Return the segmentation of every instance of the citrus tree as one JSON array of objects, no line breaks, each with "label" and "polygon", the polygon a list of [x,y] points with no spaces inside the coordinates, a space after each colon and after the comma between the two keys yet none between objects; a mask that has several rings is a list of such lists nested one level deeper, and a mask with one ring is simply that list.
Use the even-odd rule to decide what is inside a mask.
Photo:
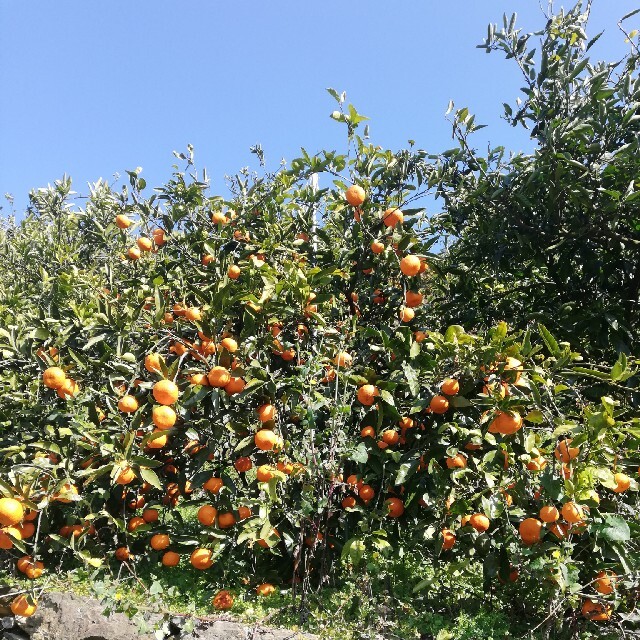
[{"label": "citrus tree", "polygon": [[[510,316],[488,327],[481,315],[464,326],[448,322],[440,304],[451,284],[450,256],[438,254],[439,229],[416,201],[426,188],[440,193],[458,169],[442,155],[386,150],[369,143],[362,116],[332,89],[337,108],[331,116],[346,127],[348,151],[303,155],[275,174],[237,174],[226,197],[211,194],[206,174],[197,171],[192,148],[180,155],[171,181],[150,195],[139,168],[119,187],[97,182],[81,208],[74,204],[69,179],[32,193],[29,214],[18,224],[6,220],[1,231],[0,340],[2,363],[0,510],[2,562],[36,581],[29,592],[16,595],[10,607],[20,616],[34,613],[42,574],[79,563],[121,576],[149,564],[171,571],[181,563],[209,576],[212,585],[226,587],[212,599],[215,609],[232,608],[234,593],[249,586],[266,596],[285,583],[305,594],[345,570],[370,571],[380,557],[414,553],[422,558],[426,577],[415,585],[416,598],[428,598],[443,577],[482,571],[486,591],[522,595],[550,626],[572,614],[577,626],[617,618],[632,624],[638,585],[637,469],[640,464],[636,363],[628,355],[588,362],[545,325],[524,320],[516,304]],[[309,179],[320,176],[320,190]]]},{"label": "citrus tree", "polygon": [[638,99],[639,93],[637,32],[626,26],[638,18],[636,10],[619,21],[621,40],[626,38],[629,54],[616,61],[597,61],[591,59],[601,33],[590,38],[586,32],[591,3],[579,2],[572,10],[551,16],[543,31],[527,33],[506,16],[502,28],[492,24],[481,49],[500,52],[518,66],[523,81],[522,94],[515,105],[504,104],[504,118],[514,127],[523,127],[531,133],[533,152],[512,154],[498,145],[486,155],[473,148],[474,132],[479,128],[468,109],[451,110],[451,125],[459,145],[442,160],[448,170],[439,190],[447,206],[436,225],[452,239],[447,259],[449,267],[449,293],[441,302],[442,312],[466,324],[480,317],[488,324],[511,315],[520,327],[539,320],[576,342],[588,355],[616,351],[634,352],[638,351],[640,272],[635,256],[640,245],[640,216],[638,212]]}]

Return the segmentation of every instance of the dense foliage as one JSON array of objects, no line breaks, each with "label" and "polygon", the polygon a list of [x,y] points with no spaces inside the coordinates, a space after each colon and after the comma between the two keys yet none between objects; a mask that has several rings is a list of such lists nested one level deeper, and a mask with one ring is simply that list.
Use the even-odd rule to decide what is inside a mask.
[{"label": "dense foliage", "polygon": [[[556,328],[591,353],[637,350],[640,327],[640,265],[636,257],[640,244],[640,209],[638,135],[640,131],[640,103],[639,50],[631,40],[629,56],[614,62],[594,62],[587,57],[601,34],[589,39],[585,31],[588,15],[579,4],[573,11],[552,17],[542,33],[525,34],[507,19],[500,31],[492,25],[482,49],[503,52],[519,66],[523,77],[523,96],[514,107],[505,103],[505,119],[515,127],[522,126],[530,130],[535,146],[533,153],[511,155],[501,146],[482,156],[470,147],[477,126],[466,109],[455,112],[452,122],[460,147],[447,156],[446,163],[455,163],[457,180],[449,180],[440,187],[447,206],[439,227],[454,238],[448,257],[451,268],[449,298],[442,308],[458,316],[461,323],[476,323],[478,312],[485,323],[508,317],[522,327],[538,319]],[[540,35],[539,48],[532,42]]]},{"label": "dense foliage", "polygon": [[[530,91],[512,122],[532,123],[539,142],[535,154],[507,159],[502,149],[481,160],[466,141],[476,126],[466,110],[454,112],[459,149],[435,156],[419,151],[391,152],[369,144],[361,115],[337,93],[333,118],[347,126],[348,153],[304,154],[276,174],[237,174],[228,197],[213,195],[189,148],[169,183],[149,195],[141,170],[128,172],[128,185],[95,184],[82,208],[74,204],[68,179],[33,193],[27,217],[18,224],[7,220],[0,233],[0,347],[2,359],[0,510],[2,561],[19,570],[34,578],[62,563],[82,562],[103,572],[128,573],[161,562],[167,572],[180,561],[208,574],[211,585],[269,593],[274,582],[304,595],[349,570],[374,573],[384,559],[418,555],[425,567],[424,580],[415,584],[415,598],[424,600],[455,576],[482,572],[484,589],[522,603],[522,610],[547,628],[572,633],[612,616],[633,627],[638,586],[638,485],[640,425],[635,394],[638,266],[632,251],[638,236],[634,201],[636,49],[623,64],[623,79],[613,79],[614,68],[584,64],[583,16],[578,10],[552,19],[544,31],[540,71],[512,23],[490,31],[487,48],[503,48],[522,65]],[[444,198],[445,213],[433,217],[411,204],[428,193]],[[30,614],[31,600],[18,597],[13,611]],[[212,604],[221,610],[233,602],[224,592]],[[327,188],[317,189],[308,181],[314,173]]]}]

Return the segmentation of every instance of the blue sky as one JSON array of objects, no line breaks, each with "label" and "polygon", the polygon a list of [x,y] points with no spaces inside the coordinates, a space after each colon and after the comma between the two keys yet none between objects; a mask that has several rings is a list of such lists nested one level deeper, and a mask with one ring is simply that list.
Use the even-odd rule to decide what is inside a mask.
[{"label": "blue sky", "polygon": [[[175,159],[171,152],[194,144],[198,167],[206,166],[215,192],[224,192],[224,175],[256,162],[248,147],[261,143],[269,168],[276,168],[281,158],[294,158],[302,145],[311,153],[323,148],[341,149],[344,129],[328,117],[335,104],[324,88],[343,89],[360,112],[370,117],[372,141],[392,149],[403,147],[411,137],[419,147],[435,151],[451,146],[450,129],[443,116],[450,99],[477,114],[477,121],[490,125],[479,138],[517,150],[530,147],[525,133],[510,128],[499,119],[502,102],[514,102],[520,82],[512,62],[477,49],[489,22],[500,22],[503,12],[516,12],[525,31],[538,30],[545,22],[537,0],[417,0],[265,1],[170,0],[64,0],[35,2],[0,0],[0,194],[13,193],[17,212],[25,208],[29,189],[51,183],[65,172],[73,177],[75,191],[87,192],[86,183],[141,166],[148,185],[155,186],[168,178]],[[612,59],[627,51],[615,20],[638,6],[636,0],[595,0],[589,35],[606,28],[593,57]]]}]

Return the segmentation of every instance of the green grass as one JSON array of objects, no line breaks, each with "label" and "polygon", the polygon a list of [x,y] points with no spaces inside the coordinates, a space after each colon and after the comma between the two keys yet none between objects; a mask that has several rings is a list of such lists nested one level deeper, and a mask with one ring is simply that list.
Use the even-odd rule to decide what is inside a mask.
[{"label": "green grass", "polygon": [[401,559],[379,558],[377,564],[370,563],[356,570],[346,571],[339,581],[320,590],[308,592],[303,604],[299,593],[294,596],[291,588],[281,587],[277,594],[267,598],[257,597],[253,586],[239,584],[234,587],[216,582],[212,573],[193,570],[185,556],[177,568],[167,569],[145,558],[136,569],[137,577],[123,574],[118,582],[103,569],[92,571],[78,568],[47,577],[47,588],[102,598],[107,610],[119,610],[132,615],[142,611],[209,617],[221,615],[211,607],[212,596],[223,586],[229,588],[235,596],[234,608],[223,617],[250,624],[264,624],[314,633],[327,640],[372,640],[382,638],[405,640],[432,638],[439,640],[494,640],[512,638],[538,638],[542,636],[530,635],[505,598],[486,601],[481,589],[481,573],[456,574],[432,587],[414,593],[414,586],[428,573],[416,558],[406,556]]}]

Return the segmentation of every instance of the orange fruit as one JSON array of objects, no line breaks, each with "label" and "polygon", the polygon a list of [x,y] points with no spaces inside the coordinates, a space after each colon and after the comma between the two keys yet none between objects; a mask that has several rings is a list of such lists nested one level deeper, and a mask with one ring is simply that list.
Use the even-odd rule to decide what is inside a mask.
[{"label": "orange fruit", "polygon": [[421,262],[419,257],[415,255],[406,255],[400,262],[400,269],[403,274],[410,277],[413,276],[418,275],[420,271]]},{"label": "orange fruit", "polygon": [[393,518],[397,518],[403,515],[404,511],[404,504],[402,500],[398,498],[392,497],[387,499],[384,504],[387,510],[387,515]]},{"label": "orange fruit", "polygon": [[466,468],[467,464],[467,460],[465,456],[459,453],[452,457],[447,458],[445,461],[447,468],[452,469],[460,468],[462,469]]},{"label": "orange fruit", "polygon": [[254,441],[257,448],[263,451],[272,451],[281,447],[281,439],[279,436],[269,429],[261,429],[254,435]]},{"label": "orange fruit", "polygon": [[24,540],[31,538],[35,532],[35,525],[31,522],[25,522],[17,528],[20,533],[21,539]]},{"label": "orange fruit", "polygon": [[127,530],[130,532],[134,532],[138,528],[147,524],[143,518],[138,516],[135,516],[130,519],[127,526]]},{"label": "orange fruit", "polygon": [[79,386],[77,382],[71,378],[67,378],[61,387],[56,390],[58,396],[63,399],[76,396],[79,392]]},{"label": "orange fruit", "polygon": [[214,494],[218,494],[220,490],[224,485],[224,483],[222,479],[218,477],[210,477],[203,485],[203,489],[210,492]]},{"label": "orange fruit", "polygon": [[567,536],[568,529],[568,525],[560,523],[553,523],[548,528],[551,533],[557,538],[561,539]]},{"label": "orange fruit", "polygon": [[128,228],[132,225],[132,221],[124,214],[120,214],[115,217],[115,223],[118,228],[123,230]]},{"label": "orange fruit", "polygon": [[459,391],[459,384],[457,380],[450,378],[446,378],[441,385],[441,390],[444,394],[452,396],[457,394]]},{"label": "orange fruit", "polygon": [[189,307],[185,312],[185,318],[188,320],[193,322],[202,320],[202,315],[201,310],[197,307]]},{"label": "orange fruit", "polygon": [[148,508],[143,511],[142,516],[143,520],[147,523],[153,523],[158,521],[159,517],[159,513],[157,509],[152,508]]},{"label": "orange fruit", "polygon": [[211,526],[215,521],[217,514],[217,509],[210,505],[204,505],[199,508],[197,513],[197,517],[200,523],[206,526]]},{"label": "orange fruit", "polygon": [[415,313],[413,309],[406,307],[401,307],[398,313],[399,317],[402,322],[407,323],[411,322],[415,318]]},{"label": "orange fruit", "polygon": [[115,555],[116,559],[122,562],[128,560],[131,556],[129,548],[124,546],[122,547],[118,547],[115,552]]},{"label": "orange fruit", "polygon": [[450,530],[445,528],[446,529],[442,529],[442,539],[443,537],[442,548],[444,550],[450,550],[454,546],[456,541],[456,537],[454,533]]},{"label": "orange fruit", "polygon": [[170,546],[170,537],[166,534],[156,534],[151,537],[150,542],[150,546],[155,550],[163,550]]},{"label": "orange fruit", "polygon": [[476,513],[469,518],[469,522],[474,529],[479,532],[484,532],[488,530],[490,526],[490,521],[485,514]]},{"label": "orange fruit", "polygon": [[152,412],[152,420],[154,425],[161,430],[166,430],[172,428],[176,422],[177,416],[176,412],[169,406],[163,405],[158,405],[153,407]]},{"label": "orange fruit", "polygon": [[159,404],[164,405],[170,405],[176,402],[179,396],[179,390],[176,384],[169,380],[162,380],[154,384],[152,391],[154,397]]},{"label": "orange fruit", "polygon": [[252,460],[248,457],[244,456],[235,460],[234,465],[235,469],[240,473],[248,472],[252,467]]},{"label": "orange fruit", "polygon": [[441,395],[435,395],[430,402],[429,407],[433,413],[438,414],[442,414],[446,413],[449,408],[449,400],[445,397]]},{"label": "orange fruit", "polygon": [[371,486],[367,484],[363,484],[358,491],[359,496],[365,503],[371,500],[375,495],[375,490]]},{"label": "orange fruit", "polygon": [[219,610],[228,610],[232,608],[234,603],[234,598],[232,594],[227,590],[221,590],[217,592],[212,601],[212,605],[214,609]]},{"label": "orange fruit", "polygon": [[541,457],[537,457],[532,459],[527,463],[526,468],[531,471],[541,471],[547,466],[548,462],[545,458]]},{"label": "orange fruit", "polygon": [[352,496],[347,496],[342,500],[341,505],[345,509],[349,508],[353,508],[356,504],[356,499]]},{"label": "orange fruit", "polygon": [[213,224],[227,224],[229,221],[228,217],[221,212],[217,211],[212,214],[212,220]]},{"label": "orange fruit", "polygon": [[245,380],[239,377],[232,377],[229,382],[224,388],[228,395],[233,395],[242,392],[246,386]]},{"label": "orange fruit", "polygon": [[229,371],[225,368],[221,366],[215,366],[210,370],[208,374],[208,378],[209,384],[213,387],[224,388],[231,380],[231,375]]},{"label": "orange fruit", "polygon": [[11,611],[15,616],[28,617],[32,616],[35,612],[37,608],[37,604],[32,597],[26,594],[20,594],[12,600],[10,607]]},{"label": "orange fruit", "polygon": [[[506,363],[504,367],[504,372],[509,374],[510,378],[513,383],[517,383],[521,377],[521,373],[523,370],[523,366],[521,362],[515,358],[511,357],[506,357]],[[513,372],[515,373],[508,373]]]},{"label": "orange fruit", "polygon": [[538,520],[534,518],[527,518],[521,522],[519,526],[519,534],[524,544],[529,545],[539,542],[542,529],[542,523]]},{"label": "orange fruit", "polygon": [[272,466],[267,464],[257,467],[256,477],[259,482],[268,482],[274,477],[274,470]]},{"label": "orange fruit", "polygon": [[392,429],[388,429],[383,431],[381,435],[382,441],[388,445],[393,445],[397,444],[400,438],[400,434],[396,431]]},{"label": "orange fruit", "polygon": [[43,373],[42,377],[44,385],[49,388],[53,389],[57,389],[61,388],[64,383],[66,379],[66,375],[64,371],[59,367],[48,367]]},{"label": "orange fruit", "polygon": [[371,437],[371,438],[375,438],[376,436],[376,432],[374,428],[370,426],[367,426],[362,429],[360,434],[362,438]]},{"label": "orange fruit", "polygon": [[420,292],[408,291],[405,294],[405,303],[406,307],[413,308],[417,307],[421,305],[423,301],[423,296]]},{"label": "orange fruit", "polygon": [[134,470],[130,467],[126,467],[120,471],[115,480],[116,484],[122,485],[126,485],[131,483],[136,478]]},{"label": "orange fruit", "polygon": [[231,527],[236,524],[236,520],[234,514],[230,512],[226,512],[224,513],[220,513],[218,517],[218,524],[220,529],[226,529]]},{"label": "orange fruit", "polygon": [[396,208],[389,208],[382,213],[382,218],[383,224],[387,227],[394,228],[398,224],[403,224],[403,213],[400,209]]},{"label": "orange fruit", "polygon": [[196,548],[192,553],[190,557],[190,562],[196,569],[203,570],[210,568],[213,564],[212,552],[210,549],[202,548]]},{"label": "orange fruit", "polygon": [[231,353],[235,353],[238,349],[238,344],[233,338],[227,337],[222,340],[220,344],[226,350]]},{"label": "orange fruit", "polygon": [[[152,433],[155,437],[147,441],[147,447],[151,449],[161,449],[165,447],[167,443],[168,439],[167,435],[163,431],[159,429],[155,429]],[[161,435],[155,435],[157,434],[163,434]]]},{"label": "orange fruit", "polygon": [[583,521],[585,517],[584,511],[582,507],[574,502],[569,501],[562,506],[561,513],[565,521],[571,524],[575,524]]},{"label": "orange fruit", "polygon": [[180,560],[180,555],[173,551],[166,551],[163,555],[161,561],[164,567],[174,567],[178,565]]},{"label": "orange fruit", "polygon": [[256,409],[260,422],[269,422],[275,419],[276,413],[276,409],[274,405],[270,404],[264,404]]},{"label": "orange fruit", "polygon": [[268,583],[263,583],[256,587],[256,591],[259,596],[266,597],[271,595],[276,592],[276,588],[272,584]]},{"label": "orange fruit", "polygon": [[14,527],[7,527],[3,530],[0,530],[0,549],[7,550],[13,548],[13,539],[17,540],[21,540],[21,533],[19,529]]},{"label": "orange fruit", "polygon": [[351,475],[346,478],[346,484],[353,486],[362,486],[363,482],[359,476],[354,474]]},{"label": "orange fruit", "polygon": [[385,245],[381,242],[376,240],[371,243],[370,247],[371,251],[375,254],[379,254],[383,253],[385,249]]},{"label": "orange fruit", "polygon": [[597,592],[603,595],[610,595],[614,590],[617,579],[617,575],[613,572],[601,571],[597,575],[594,583],[594,587]]},{"label": "orange fruit", "polygon": [[144,365],[146,370],[153,373],[161,371],[160,358],[161,358],[160,354],[156,353],[150,353],[145,356]]},{"label": "orange fruit", "polygon": [[152,240],[148,238],[143,236],[138,238],[136,242],[138,248],[142,251],[149,251],[153,248],[153,244]]},{"label": "orange fruit", "polygon": [[202,373],[194,373],[189,376],[189,383],[193,385],[209,386],[207,375]]},{"label": "orange fruit", "polygon": [[0,498],[0,526],[12,526],[22,522],[24,515],[24,510],[22,504],[17,500],[13,498]]},{"label": "orange fruit", "polygon": [[610,619],[612,611],[611,606],[605,603],[601,603],[590,599],[584,601],[581,610],[582,616],[592,621],[606,621]]},{"label": "orange fruit", "polygon": [[558,520],[560,515],[558,509],[554,506],[544,506],[540,509],[539,516],[542,521],[546,523],[554,522]]},{"label": "orange fruit", "polygon": [[135,246],[128,249],[127,254],[130,260],[134,261],[138,260],[141,256],[141,252],[139,248]]},{"label": "orange fruit", "polygon": [[64,504],[68,504],[74,501],[74,497],[78,495],[78,491],[74,484],[69,483],[65,483],[57,493],[53,497],[53,499]]},{"label": "orange fruit", "polygon": [[573,439],[566,439],[559,442],[556,447],[554,454],[556,458],[564,463],[568,463],[579,455],[580,450],[576,447],[569,447]]},{"label": "orange fruit", "polygon": [[369,384],[365,384],[359,388],[357,394],[357,398],[361,404],[366,406],[370,406],[375,402],[375,398],[379,396],[379,391],[377,387]]},{"label": "orange fruit", "polygon": [[357,207],[363,204],[366,199],[366,194],[364,190],[361,186],[357,185],[353,185],[346,190],[345,194],[345,198],[349,205]]},{"label": "orange fruit", "polygon": [[338,352],[333,360],[334,365],[341,368],[349,368],[352,364],[352,357],[349,353],[345,352]]},{"label": "orange fruit", "polygon": [[404,416],[399,420],[398,424],[401,428],[403,430],[409,429],[414,427],[414,420],[408,416]]},{"label": "orange fruit", "polygon": [[26,520],[30,522],[38,517],[39,511],[27,511],[24,515],[24,520]]},{"label": "orange fruit", "polygon": [[617,493],[622,493],[628,490],[630,486],[631,482],[630,478],[626,474],[622,473],[617,473],[613,476],[616,483],[616,487],[612,490]]},{"label": "orange fruit", "polygon": [[246,519],[252,516],[252,512],[250,508],[245,506],[240,506],[239,508],[238,506],[238,511],[239,519],[242,520]]},{"label": "orange fruit", "polygon": [[118,402],[118,408],[121,412],[126,413],[133,413],[138,410],[139,406],[138,400],[133,396],[128,394],[123,396],[122,396]]},{"label": "orange fruit", "polygon": [[158,247],[162,247],[166,242],[166,237],[165,232],[162,228],[157,228],[152,231],[152,236],[153,240]]},{"label": "orange fruit", "polygon": [[427,333],[423,331],[415,331],[414,334],[415,341],[419,343],[423,342],[427,337]]},{"label": "orange fruit", "polygon": [[511,435],[517,432],[523,425],[523,420],[519,413],[515,411],[509,412],[498,411],[493,421],[490,423],[489,430],[490,433],[499,433],[505,435]]},{"label": "orange fruit", "polygon": [[236,265],[231,265],[228,269],[227,273],[228,277],[232,280],[237,280],[239,277],[241,273],[241,268]]}]

